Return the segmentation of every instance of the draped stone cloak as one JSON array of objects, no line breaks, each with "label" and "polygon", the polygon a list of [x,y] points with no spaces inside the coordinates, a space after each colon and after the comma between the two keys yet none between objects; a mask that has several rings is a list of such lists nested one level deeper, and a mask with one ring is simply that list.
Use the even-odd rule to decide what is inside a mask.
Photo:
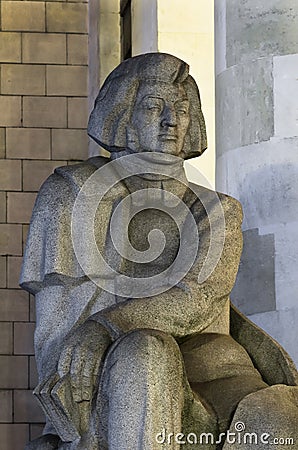
[{"label": "draped stone cloak", "polygon": [[[71,238],[71,217],[75,199],[84,183],[96,170],[107,162],[106,158],[94,157],[80,164],[57,168],[42,186],[35,204],[30,226],[20,283],[22,287],[36,296],[36,311],[37,319],[35,337],[36,357],[40,381],[55,369],[60,348],[64,338],[70,330],[87,320],[91,315],[100,311],[101,321],[115,334],[137,328],[153,328],[165,331],[179,339],[206,329],[216,322],[222,332],[229,333],[227,308],[229,295],[234,283],[238,267],[242,246],[241,224],[242,216],[241,207],[238,201],[226,195],[219,194],[220,202],[214,202],[214,192],[199,186],[199,197],[204,199],[204,205],[208,205],[208,216],[200,200],[192,194],[188,202],[197,223],[200,237],[200,256],[182,283],[155,297],[127,300],[117,304],[115,296],[99,288],[92,280],[92,276],[100,276],[100,268],[89,263],[89,273],[84,273],[76,258]],[[216,222],[219,206],[224,213],[225,225],[225,238],[221,256],[214,270],[203,283],[198,284],[198,275],[208,252],[210,241],[210,216],[214,216]],[[100,205],[100,215],[96,224],[97,244],[100,251],[107,252],[107,232],[110,218],[115,202],[129,193],[124,183],[120,183]]]},{"label": "draped stone cloak", "polygon": [[[242,248],[241,222],[242,218],[241,206],[237,200],[225,195],[218,194],[201,187],[196,187],[197,197],[187,191],[184,200],[190,208],[197,224],[200,238],[198,258],[191,269],[180,283],[163,293],[149,298],[123,299],[119,304],[116,297],[97,286],[91,279],[101,276],[101,268],[93,265],[92,259],[84,272],[76,259],[71,236],[71,223],[73,207],[78,194],[86,181],[98,168],[109,162],[105,158],[96,157],[80,164],[57,168],[41,188],[33,211],[24,259],[20,283],[22,287],[36,296],[35,354],[40,382],[47,381],[56,370],[58,360],[66,335],[92,316],[106,327],[115,339],[123,332],[139,328],[149,328],[165,331],[182,343],[185,338],[200,332],[217,332],[229,335],[229,295],[235,280]],[[232,310],[232,331],[238,341],[247,348],[250,355],[268,382],[296,384],[296,372],[284,351],[275,342],[236,311]],[[107,256],[109,244],[108,227],[115,203],[130,193],[121,181],[102,201],[95,225],[96,243],[103,255]],[[210,219],[215,225],[213,238],[217,239],[217,221],[220,209],[223,213],[225,229],[224,243],[219,260],[207,279],[199,284],[198,276],[210,249]],[[276,363],[274,371],[264,363],[264,350]],[[48,421],[44,432],[56,433],[52,423]]]}]

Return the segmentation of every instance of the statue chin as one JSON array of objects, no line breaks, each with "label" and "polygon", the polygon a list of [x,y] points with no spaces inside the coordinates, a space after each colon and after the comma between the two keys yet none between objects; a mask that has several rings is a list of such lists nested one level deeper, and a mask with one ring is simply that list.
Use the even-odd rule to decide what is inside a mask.
[{"label": "statue chin", "polygon": [[177,165],[180,161],[181,165],[183,162],[182,158],[180,158],[174,154],[175,153],[160,151],[162,152],[144,151],[146,150],[143,151],[138,153],[144,160],[149,162],[152,163],[163,165]]}]

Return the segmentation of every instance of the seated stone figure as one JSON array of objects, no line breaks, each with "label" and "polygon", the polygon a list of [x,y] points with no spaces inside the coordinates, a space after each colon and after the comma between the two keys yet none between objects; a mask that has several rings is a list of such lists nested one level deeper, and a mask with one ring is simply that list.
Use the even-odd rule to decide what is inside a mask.
[{"label": "seated stone figure", "polygon": [[[188,72],[188,65],[176,57],[159,52],[134,57],[121,63],[108,77],[98,95],[88,126],[89,135],[110,153],[110,158],[94,157],[80,164],[58,168],[42,186],[33,211],[21,278],[21,286],[36,296],[36,317],[35,346],[39,380],[35,393],[45,412],[47,419],[44,435],[28,444],[27,449],[144,450],[167,449],[247,449],[254,448],[267,449],[273,438],[286,438],[297,439],[298,398],[296,370],[283,349],[234,309],[230,310],[229,296],[236,278],[242,248],[241,207],[238,201],[230,197],[187,182],[183,165],[185,159],[199,156],[206,148],[206,132],[197,86]],[[285,448],[281,442],[275,449]]]}]

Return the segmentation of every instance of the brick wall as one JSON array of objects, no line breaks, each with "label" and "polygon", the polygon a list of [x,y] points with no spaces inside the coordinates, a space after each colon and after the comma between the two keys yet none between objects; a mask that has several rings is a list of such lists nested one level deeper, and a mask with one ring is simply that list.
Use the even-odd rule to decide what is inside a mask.
[{"label": "brick wall", "polygon": [[1,0],[0,58],[0,254],[0,450],[22,450],[26,441],[40,434],[42,428],[43,416],[32,394],[32,388],[37,384],[33,344],[34,320],[34,297],[19,289],[18,282],[24,244],[35,198],[41,184],[55,167],[86,158],[88,154],[88,142],[86,131],[89,86],[88,45],[89,22],[88,9],[92,3],[83,0],[63,1],[11,1]]}]

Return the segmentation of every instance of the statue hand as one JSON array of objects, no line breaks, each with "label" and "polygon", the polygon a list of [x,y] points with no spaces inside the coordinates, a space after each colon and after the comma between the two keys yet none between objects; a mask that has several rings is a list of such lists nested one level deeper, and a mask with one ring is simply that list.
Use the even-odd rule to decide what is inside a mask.
[{"label": "statue hand", "polygon": [[94,321],[88,320],[68,336],[65,343],[58,362],[58,373],[60,377],[70,374],[74,402],[91,401],[99,372],[99,367],[103,356],[106,350],[111,343],[110,335],[102,325]]}]

